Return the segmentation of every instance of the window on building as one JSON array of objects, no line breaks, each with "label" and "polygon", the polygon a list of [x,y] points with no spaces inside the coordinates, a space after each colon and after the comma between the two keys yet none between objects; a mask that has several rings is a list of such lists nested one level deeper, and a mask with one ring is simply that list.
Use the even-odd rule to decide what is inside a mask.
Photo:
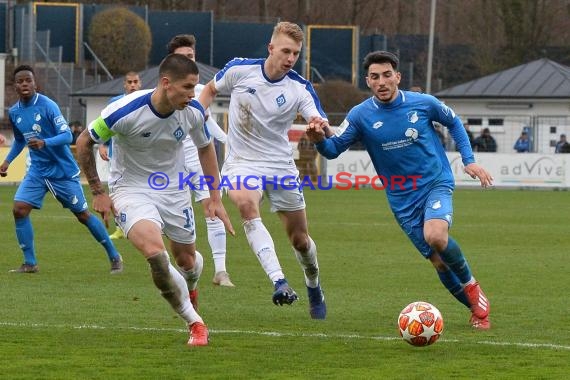
[{"label": "window on building", "polygon": [[503,126],[504,124],[504,119],[502,118],[489,118],[488,121],[488,126]]}]

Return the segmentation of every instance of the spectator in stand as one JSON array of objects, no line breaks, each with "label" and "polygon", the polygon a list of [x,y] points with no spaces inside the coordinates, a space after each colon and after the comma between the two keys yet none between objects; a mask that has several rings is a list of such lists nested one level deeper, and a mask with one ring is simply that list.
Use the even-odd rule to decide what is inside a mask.
[{"label": "spectator in stand", "polygon": [[[468,124],[463,124],[469,140],[469,142],[473,150],[474,144],[474,139],[473,134],[470,130],[470,128]],[[459,150],[456,145],[456,151],[460,151]]]},{"label": "spectator in stand", "polygon": [[517,151],[517,153],[526,153],[530,152],[530,141],[527,132],[523,131],[520,136],[516,141],[513,147],[513,149]]},{"label": "spectator in stand", "polygon": [[72,140],[71,145],[75,145],[76,143],[77,138],[81,133],[84,129],[83,124],[79,121],[72,121],[69,126],[72,134]]},{"label": "spectator in stand", "polygon": [[446,147],[446,139],[443,131],[443,127],[440,123],[436,122],[434,122],[433,125],[436,134],[442,145],[445,151]]},{"label": "spectator in stand", "polygon": [[497,147],[495,139],[491,136],[489,128],[484,128],[480,136],[475,139],[473,143],[473,149],[478,152],[497,152]]},{"label": "spectator in stand", "polygon": [[570,145],[567,141],[566,135],[561,133],[560,138],[560,139],[556,144],[554,153],[570,153]]}]

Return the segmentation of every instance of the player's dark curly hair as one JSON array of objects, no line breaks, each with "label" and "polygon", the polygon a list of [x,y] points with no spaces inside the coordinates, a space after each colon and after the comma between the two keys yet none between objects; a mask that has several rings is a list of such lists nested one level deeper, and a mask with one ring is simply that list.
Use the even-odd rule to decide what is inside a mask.
[{"label": "player's dark curly hair", "polygon": [[21,72],[22,71],[30,71],[35,77],[35,73],[33,69],[30,65],[23,64],[18,66],[14,69],[13,76],[15,77],[17,73]]},{"label": "player's dark curly hair", "polygon": [[390,63],[392,67],[395,71],[398,71],[399,60],[397,56],[387,51],[375,51],[366,55],[363,61],[363,68],[365,72],[368,72],[369,67],[373,64],[377,64]]},{"label": "player's dark curly hair", "polygon": [[187,47],[195,49],[196,43],[196,39],[194,35],[188,34],[181,34],[177,35],[170,40],[167,45],[167,50],[168,54],[172,54],[177,49],[180,47]]}]

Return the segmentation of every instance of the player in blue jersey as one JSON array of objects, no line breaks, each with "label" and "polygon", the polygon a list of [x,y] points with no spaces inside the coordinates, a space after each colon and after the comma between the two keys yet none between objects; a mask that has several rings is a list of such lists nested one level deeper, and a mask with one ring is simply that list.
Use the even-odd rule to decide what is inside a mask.
[{"label": "player in blue jersey", "polygon": [[378,174],[383,181],[390,206],[400,226],[421,254],[432,262],[442,283],[457,299],[472,311],[470,324],[477,329],[490,329],[489,313],[490,307],[489,302],[472,274],[469,266],[458,244],[447,234],[452,222],[452,195],[454,187],[454,178],[445,153],[436,133],[433,122],[437,122],[447,127],[457,145],[467,174],[480,180],[482,187],[492,186],[492,177],[487,171],[476,163],[465,129],[460,120],[451,109],[431,95],[398,90],[401,74],[398,70],[399,60],[393,53],[378,50],[367,55],[363,61],[367,84],[374,95],[353,108],[342,122],[334,136],[328,127],[319,122],[310,123],[306,133],[316,145],[319,152],[328,159],[334,159],[357,141],[364,145]]},{"label": "player in blue jersey", "polygon": [[[204,110],[198,102],[192,99],[198,79],[198,68],[193,61],[180,54],[170,54],[160,63],[157,88],[138,91],[108,105],[97,119],[89,123],[88,130],[78,137],[77,146],[78,159],[89,183],[93,196],[93,207],[107,221],[112,214],[133,246],[144,256],[150,267],[152,279],[164,298],[188,325],[190,336],[187,345],[194,346],[208,345],[208,330],[199,314],[191,293],[196,289],[203,267],[203,259],[195,246],[196,235],[193,211],[190,204],[187,190],[181,177],[185,173],[183,140],[189,133],[198,149],[199,160],[205,175],[213,179],[210,195],[211,202],[207,214],[207,218],[219,217],[233,235],[233,229],[221,200],[218,165],[212,140],[204,126]],[[106,194],[96,169],[93,147],[96,143],[102,143],[113,137],[113,151],[109,181],[109,194]],[[169,239],[176,266],[172,264],[163,239],[163,233]]]},{"label": "player in blue jersey", "polygon": [[[316,243],[309,237],[304,197],[300,189],[294,185],[299,178],[288,136],[294,120],[299,113],[307,120],[327,120],[311,83],[292,70],[299,57],[304,36],[302,29],[298,25],[288,22],[280,22],[275,26],[268,48],[269,56],[265,59],[250,59],[236,58],[228,63],[202,90],[199,100],[207,109],[218,92],[231,93],[229,112],[229,127],[226,158],[222,170],[223,179],[229,182],[229,197],[239,209],[248,243],[274,286],[272,300],[277,305],[290,304],[297,300],[297,295],[288,284],[277,257],[273,240],[261,219],[260,212],[260,203],[265,193],[270,203],[272,212],[277,212],[283,224],[297,259],[303,270],[308,294],[310,316],[314,319],[324,319],[326,315],[326,306],[320,282]],[[245,184],[240,182],[245,178],[255,178],[257,182]],[[290,183],[285,184],[287,177],[292,181],[294,190],[290,188]]]},{"label": "player in blue jersey", "polygon": [[6,176],[10,164],[27,145],[30,154],[31,164],[14,197],[13,214],[15,220],[17,240],[24,254],[24,263],[18,268],[11,271],[18,273],[34,273],[38,271],[34,242],[34,234],[29,214],[34,208],[41,209],[45,195],[49,191],[66,208],[70,209],[81,223],[87,226],[94,238],[104,247],[111,262],[111,273],[120,273],[123,269],[122,259],[112,243],[104,226],[100,220],[89,212],[87,204],[80,182],[80,171],[69,146],[72,140],[70,129],[57,104],[47,97],[37,92],[34,72],[32,66],[20,65],[14,71],[15,88],[20,100],[9,109],[9,119],[14,132],[14,141],[8,155],[0,166],[0,174]]}]

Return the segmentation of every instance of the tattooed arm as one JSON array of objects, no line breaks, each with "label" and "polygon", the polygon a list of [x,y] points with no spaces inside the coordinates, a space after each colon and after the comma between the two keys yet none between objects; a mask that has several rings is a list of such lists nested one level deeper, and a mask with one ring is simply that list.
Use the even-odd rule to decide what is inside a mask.
[{"label": "tattooed arm", "polygon": [[81,168],[88,182],[93,198],[93,208],[96,212],[100,213],[107,227],[109,224],[109,220],[112,216],[114,211],[111,199],[106,192],[97,172],[94,150],[95,141],[91,137],[88,130],[86,128],[79,136],[76,143],[77,157]]}]

